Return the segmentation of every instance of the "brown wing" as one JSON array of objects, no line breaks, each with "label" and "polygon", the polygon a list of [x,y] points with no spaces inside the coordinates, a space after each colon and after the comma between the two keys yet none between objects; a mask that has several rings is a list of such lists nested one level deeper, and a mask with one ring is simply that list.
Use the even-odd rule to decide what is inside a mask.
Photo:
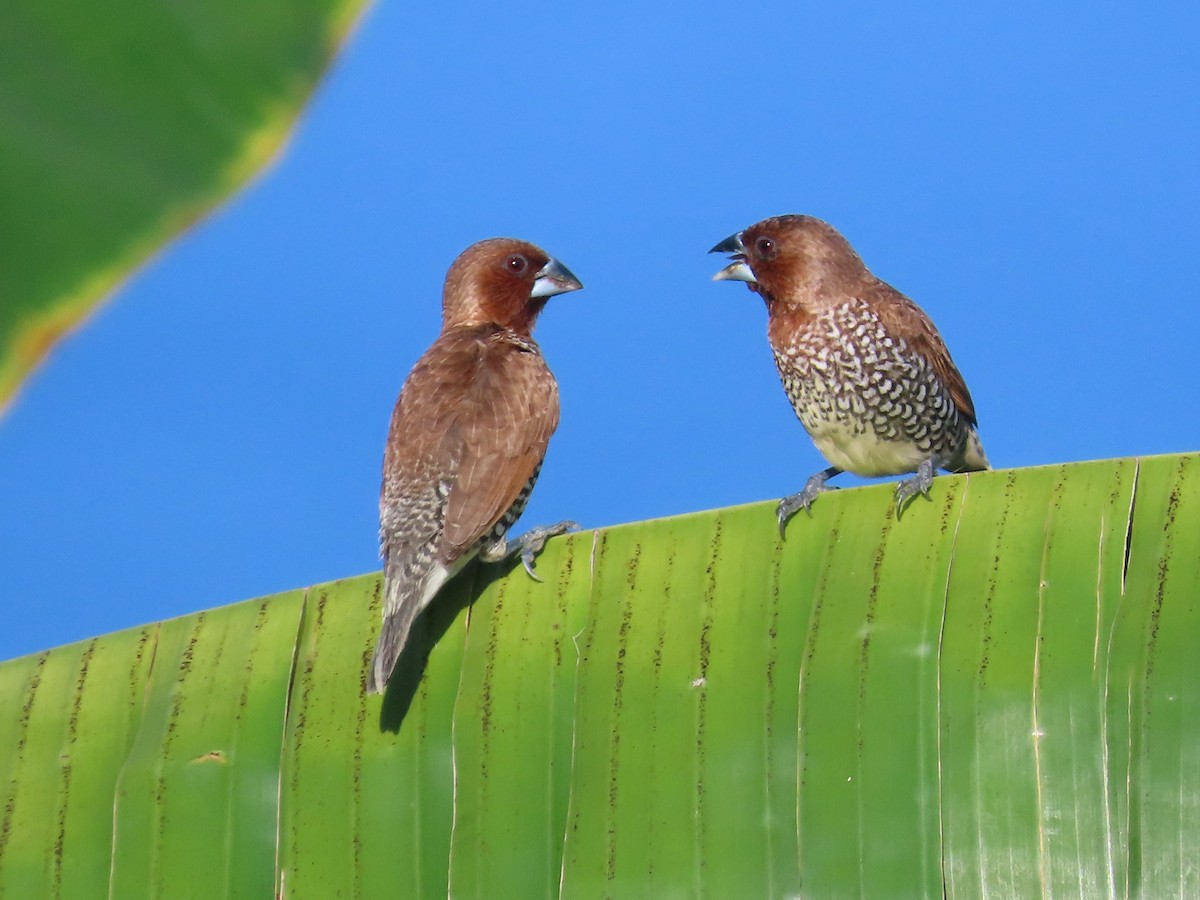
[{"label": "brown wing", "polygon": [[386,454],[382,507],[402,506],[405,495],[437,493],[444,497],[441,513],[442,535],[436,554],[442,561],[452,561],[472,546],[501,519],[539,467],[559,415],[557,387],[535,343],[492,325],[453,329],[441,335],[417,364],[406,381],[393,416]]},{"label": "brown wing", "polygon": [[972,425],[976,424],[975,408],[964,379],[955,365],[943,340],[929,317],[911,300],[884,282],[877,281],[866,299],[870,302],[890,334],[903,338],[911,349],[928,360],[938,378],[946,388],[959,413]]},{"label": "brown wing", "polygon": [[558,388],[534,342],[503,332],[488,340],[472,379],[462,396],[464,414],[458,421],[462,442],[462,455],[447,506],[442,543],[442,556],[459,555],[486,534],[504,515],[539,468],[559,418]]}]

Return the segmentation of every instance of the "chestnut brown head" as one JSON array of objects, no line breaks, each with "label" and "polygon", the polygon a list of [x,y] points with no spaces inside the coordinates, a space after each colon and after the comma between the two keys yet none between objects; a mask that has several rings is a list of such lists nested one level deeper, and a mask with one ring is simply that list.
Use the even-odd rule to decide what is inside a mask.
[{"label": "chestnut brown head", "polygon": [[832,293],[831,287],[842,289],[848,283],[871,278],[861,259],[841,234],[825,222],[810,216],[785,215],[765,219],[722,241],[709,251],[730,254],[732,262],[714,276],[714,280],[744,281],[753,290],[761,294],[769,304],[780,303],[786,306],[800,306],[819,301],[820,297]]},{"label": "chestnut brown head", "polygon": [[583,288],[581,282],[564,266],[540,248],[528,242],[510,238],[495,238],[478,242],[467,248],[455,261],[448,272],[443,292],[443,328],[466,325],[494,324],[527,335],[531,332],[535,319],[551,296]]}]

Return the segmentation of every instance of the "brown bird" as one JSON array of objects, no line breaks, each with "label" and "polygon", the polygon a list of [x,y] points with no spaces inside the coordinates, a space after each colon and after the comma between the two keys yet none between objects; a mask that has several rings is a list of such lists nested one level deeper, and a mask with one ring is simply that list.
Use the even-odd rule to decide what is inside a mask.
[{"label": "brown bird", "polygon": [[788,215],[765,219],[717,244],[710,252],[730,253],[732,262],[713,279],[742,281],[764,298],[769,316],[768,337],[780,377],[794,411],[830,467],[810,477],[802,490],[779,501],[778,516],[780,530],[798,509],[808,509],[829,479],[845,470],[864,477],[916,473],[896,487],[897,516],[917,493],[928,494],[935,471],[966,472],[990,467],[977,433],[975,408],[964,381],[930,318],[912,301],[871,273],[844,237],[828,224],[810,216]]},{"label": "brown bird", "polygon": [[441,333],[407,377],[393,413],[384,458],[380,506],[380,542],[384,565],[383,625],[368,675],[369,691],[382,693],[406,642],[415,616],[428,605],[443,584],[475,556],[492,563],[518,554],[534,579],[533,559],[547,538],[577,527],[569,522],[535,529],[511,542],[504,535],[524,509],[560,415],[557,385],[531,335],[535,320],[550,296],[580,289],[582,284],[567,268],[531,243],[501,237],[473,244],[453,262],[443,288],[443,323]]}]

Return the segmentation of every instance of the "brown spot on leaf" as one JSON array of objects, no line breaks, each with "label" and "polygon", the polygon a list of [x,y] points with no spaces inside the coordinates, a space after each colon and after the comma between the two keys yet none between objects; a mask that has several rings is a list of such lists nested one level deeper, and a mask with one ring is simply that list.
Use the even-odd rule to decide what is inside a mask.
[{"label": "brown spot on leaf", "polygon": [[215,749],[198,756],[189,761],[189,765],[211,763],[228,764],[228,759],[223,750]]}]

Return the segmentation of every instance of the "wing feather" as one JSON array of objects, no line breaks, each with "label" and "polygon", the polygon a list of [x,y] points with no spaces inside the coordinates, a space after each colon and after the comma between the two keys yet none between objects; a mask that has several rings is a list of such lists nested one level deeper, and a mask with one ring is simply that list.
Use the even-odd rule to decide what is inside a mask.
[{"label": "wing feather", "polygon": [[404,497],[435,490],[443,498],[437,514],[441,535],[435,555],[443,562],[452,561],[474,546],[505,514],[538,469],[559,416],[557,387],[534,341],[492,325],[450,329],[439,337],[410,373],[394,412],[388,444],[381,504],[382,516],[403,506]]},{"label": "wing feather", "polygon": [[866,299],[870,302],[890,334],[903,338],[913,351],[925,357],[948,392],[959,413],[972,425],[976,425],[976,414],[972,399],[963,377],[955,365],[947,347],[930,318],[911,300],[884,282],[878,281]]}]

